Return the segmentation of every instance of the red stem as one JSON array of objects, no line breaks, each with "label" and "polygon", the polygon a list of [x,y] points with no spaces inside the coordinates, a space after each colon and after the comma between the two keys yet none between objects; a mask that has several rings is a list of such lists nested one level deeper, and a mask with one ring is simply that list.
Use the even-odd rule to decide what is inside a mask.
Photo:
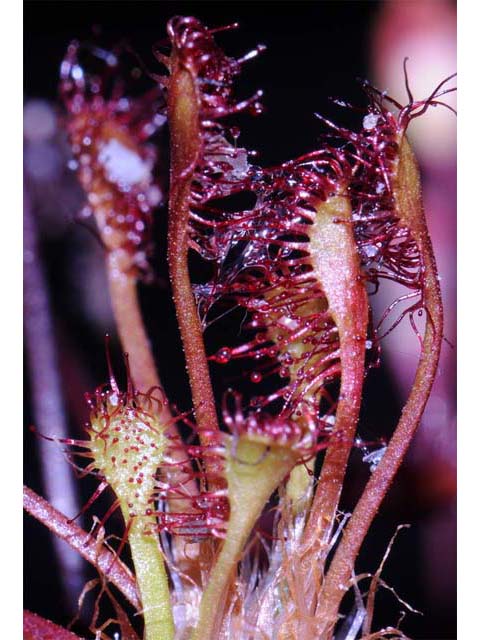
[{"label": "red stem", "polygon": [[66,542],[86,560],[96,567],[98,571],[104,574],[112,584],[116,586],[137,610],[141,608],[135,580],[132,574],[116,555],[103,546],[99,547],[91,536],[77,525],[72,522],[63,514],[54,508],[45,500],[28,487],[24,487],[23,494],[23,505],[25,510],[48,528],[59,538]]},{"label": "red stem", "polygon": [[[182,68],[173,54],[169,91],[168,105],[171,141],[170,199],[169,204],[168,255],[173,295],[188,371],[200,440],[204,446],[215,446],[220,444],[220,434],[209,369],[205,352],[202,329],[191,285],[188,266],[188,227],[190,211],[190,193],[195,164],[201,149],[201,136],[199,128],[198,98],[194,78],[189,70]],[[207,469],[215,476],[218,472],[216,461],[209,462],[207,457],[206,462]]]},{"label": "red stem", "polygon": [[401,418],[379,465],[372,475],[352,515],[327,573],[315,617],[323,623],[319,638],[331,638],[337,617],[338,610],[353,572],[358,552],[385,495],[403,460],[418,426],[433,385],[437,370],[443,336],[443,309],[434,255],[423,212],[418,167],[407,140],[403,138],[401,142],[394,192],[401,224],[408,227],[420,250],[423,262],[424,294],[424,304],[427,318],[421,354],[411,393],[402,413]]},{"label": "red stem", "polygon": [[117,327],[123,350],[129,354],[129,362],[131,373],[135,388],[146,394],[150,388],[161,386],[151,351],[149,338],[146,333],[141,314],[138,301],[136,276],[121,271],[116,264],[116,252],[112,251],[108,253],[106,262],[111,302]]},{"label": "red stem", "polygon": [[47,640],[54,638],[57,640],[82,640],[81,637],[70,631],[38,615],[27,610],[24,610],[23,615],[23,636],[24,640]]}]

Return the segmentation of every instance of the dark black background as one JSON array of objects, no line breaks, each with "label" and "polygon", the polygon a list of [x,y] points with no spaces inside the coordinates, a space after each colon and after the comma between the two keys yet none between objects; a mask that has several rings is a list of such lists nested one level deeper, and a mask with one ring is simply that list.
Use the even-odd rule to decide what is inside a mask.
[{"label": "dark black background", "polygon": [[[235,22],[240,22],[240,29],[217,36],[229,55],[240,56],[261,42],[267,45],[266,52],[247,65],[238,85],[237,95],[248,96],[259,87],[264,90],[266,114],[254,119],[242,120],[242,144],[261,151],[261,164],[271,164],[313,149],[322,129],[313,112],[318,112],[350,125],[353,116],[330,103],[327,97],[332,96],[362,103],[364,98],[355,78],[369,78],[369,32],[382,3],[353,1],[271,2],[173,2],[160,0],[149,2],[120,1],[114,2],[25,2],[24,69],[25,99],[35,97],[56,101],[59,66],[70,39],[90,39],[92,26],[101,27],[105,42],[111,43],[126,37],[152,71],[162,72],[151,53],[152,44],[165,37],[165,23],[172,15],[194,15],[212,27]],[[413,527],[398,538],[383,575],[411,605],[425,612],[424,617],[409,615],[402,626],[407,634],[418,639],[443,639],[455,637],[454,602],[450,610],[437,610],[429,600],[422,581],[418,535],[427,507],[414,501],[407,469],[401,475],[370,535],[358,563],[358,570],[375,570],[398,523],[411,522]],[[104,381],[103,337],[94,333],[70,307],[67,286],[61,276],[68,254],[68,237],[66,242],[47,240],[42,246],[49,277],[54,313],[62,334],[77,342],[85,355],[92,387]],[[67,622],[47,533],[28,518],[25,533],[25,607],[61,623]],[[145,289],[142,294],[156,351],[164,355],[159,365],[168,392],[181,407],[186,408],[188,395],[173,314],[166,291],[153,293]],[[373,371],[368,383],[365,410],[369,427],[378,435],[387,434],[395,423],[399,409],[385,371]],[[392,597],[384,594],[379,598],[377,626],[396,625],[398,610]],[[26,480],[41,493],[34,443],[26,435]],[[345,499],[347,505],[355,496],[355,487]],[[158,269],[161,274],[165,267],[160,256]],[[26,420],[32,419],[27,401]]]},{"label": "dark black background", "polygon": [[56,94],[59,63],[64,53],[66,44],[74,37],[81,39],[90,37],[92,25],[102,26],[107,41],[127,37],[152,70],[160,71],[158,65],[150,54],[151,44],[165,37],[165,20],[174,15],[195,15],[211,26],[240,22],[240,29],[218,36],[219,42],[225,44],[232,55],[240,55],[261,42],[269,47],[262,57],[248,66],[244,75],[246,86],[263,88],[268,115],[249,125],[249,134],[262,149],[262,155],[267,163],[297,154],[312,146],[319,127],[313,116],[314,111],[329,111],[327,96],[351,97],[360,94],[354,82],[357,76],[365,77],[367,73],[369,27],[376,14],[378,2],[154,2],[101,2],[27,2],[25,6],[25,89],[27,95],[53,98]]}]

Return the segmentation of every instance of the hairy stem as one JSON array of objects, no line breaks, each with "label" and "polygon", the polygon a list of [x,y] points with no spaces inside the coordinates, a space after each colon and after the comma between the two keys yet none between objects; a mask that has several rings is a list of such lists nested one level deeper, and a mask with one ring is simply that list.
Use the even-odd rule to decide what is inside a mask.
[{"label": "hairy stem", "polygon": [[129,363],[133,380],[136,388],[145,394],[151,387],[161,387],[151,350],[149,340],[145,330],[139,306],[137,291],[137,276],[122,271],[118,264],[118,256],[116,251],[112,251],[107,256],[107,272],[110,294],[116,325],[124,352],[129,354]]},{"label": "hairy stem", "polygon": [[400,140],[400,154],[394,181],[394,193],[400,221],[408,227],[419,248],[422,257],[424,284],[424,306],[427,317],[421,353],[411,393],[402,413],[400,420],[381,461],[371,477],[352,515],[327,573],[317,614],[322,623],[320,638],[331,639],[338,611],[354,568],[356,556],[387,491],[403,460],[418,426],[433,385],[438,365],[443,335],[443,309],[434,255],[424,216],[421,198],[420,179],[417,165],[407,139]]},{"label": "hairy stem", "polygon": [[23,636],[24,640],[44,640],[50,638],[54,638],[57,640],[82,640],[82,638],[74,633],[42,617],[27,610],[24,610],[23,615]]},{"label": "hairy stem", "polygon": [[99,572],[107,576],[109,581],[117,587],[134,607],[138,610],[141,606],[134,577],[125,565],[110,551],[103,545],[98,545],[91,536],[77,525],[69,520],[66,516],[53,507],[46,500],[27,487],[23,488],[23,504],[26,511],[49,529],[60,539],[66,542],[86,560],[96,567]]},{"label": "hairy stem", "polygon": [[[173,295],[187,366],[200,439],[204,446],[214,446],[220,444],[220,433],[207,359],[205,352],[202,330],[192,290],[188,266],[188,223],[190,211],[190,191],[195,164],[201,145],[195,80],[187,69],[181,68],[173,56],[173,70],[170,78],[168,106],[171,140],[171,155],[168,248],[168,256]],[[207,468],[215,475],[218,471],[216,462],[206,462]]]}]

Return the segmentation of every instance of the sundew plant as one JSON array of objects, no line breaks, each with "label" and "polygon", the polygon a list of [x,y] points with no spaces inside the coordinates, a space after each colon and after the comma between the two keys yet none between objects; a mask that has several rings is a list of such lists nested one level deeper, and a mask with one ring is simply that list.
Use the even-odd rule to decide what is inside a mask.
[{"label": "sundew plant", "polygon": [[[408,61],[404,59],[405,96],[392,96],[363,80],[364,100],[361,106],[337,100],[338,108],[356,111],[359,127],[349,130],[317,113],[323,134],[300,156],[269,167],[261,163],[261,153],[242,147],[242,130],[263,110],[261,90],[247,97],[237,95],[236,81],[265,49],[261,44],[238,59],[222,50],[234,25],[209,27],[196,18],[174,16],[154,47],[155,67],[144,71],[150,86],[139,91],[134,78],[142,63],[126,44],[107,48],[92,42],[71,41],[61,63],[59,89],[74,171],[86,196],[86,215],[103,252],[108,290],[123,355],[121,367],[105,335],[105,384],[85,394],[90,416],[81,439],[33,428],[42,445],[63,450],[79,477],[94,476],[97,489],[81,509],[85,529],[28,487],[24,491],[24,509],[95,567],[98,575],[79,595],[80,609],[88,593],[95,593],[89,637],[156,640],[293,640],[299,637],[326,640],[407,638],[397,620],[379,629],[374,618],[377,591],[395,588],[385,582],[381,574],[391,546],[385,539],[383,562],[368,573],[356,573],[356,558],[414,437],[436,376],[443,336],[443,311],[435,259],[423,209],[419,169],[407,136],[410,123],[433,108],[450,108],[442,98],[454,89],[451,76],[440,78],[428,96],[414,97],[409,84]],[[365,439],[359,426],[366,378],[382,362],[381,340],[401,322],[409,323],[419,342],[419,358],[411,390],[393,434]],[[137,287],[154,279],[153,259],[166,261],[191,394],[190,408],[181,412],[166,391],[168,380],[161,381]],[[369,481],[354,489],[358,499],[350,513],[344,513],[339,502],[351,479],[349,462],[358,449],[369,465]],[[25,612],[25,638],[73,638],[75,633],[31,612]],[[386,279],[403,288],[380,316],[371,309],[371,298]],[[121,513],[122,535],[110,533],[111,519]],[[153,224],[158,211],[169,220],[164,226]],[[414,610],[394,592],[403,611]]]}]

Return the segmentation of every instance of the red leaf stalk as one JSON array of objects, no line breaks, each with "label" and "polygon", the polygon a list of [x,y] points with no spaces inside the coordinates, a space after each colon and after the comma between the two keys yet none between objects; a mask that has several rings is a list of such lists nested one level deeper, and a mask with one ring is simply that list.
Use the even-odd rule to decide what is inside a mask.
[{"label": "red leaf stalk", "polygon": [[23,494],[24,509],[53,532],[58,537],[66,542],[86,560],[96,567],[98,571],[107,576],[109,581],[117,587],[135,608],[141,608],[134,577],[126,566],[110,551],[105,547],[98,548],[93,538],[86,532],[53,507],[45,500],[28,487],[24,487]]},{"label": "red leaf stalk", "polygon": [[38,615],[27,610],[24,610],[23,615],[23,636],[24,640],[47,640],[54,638],[57,640],[82,640],[78,635]]},{"label": "red leaf stalk", "polygon": [[[192,392],[192,397],[201,441],[204,446],[216,446],[220,445],[218,421],[203,340],[203,334],[191,285],[188,264],[188,225],[190,213],[190,195],[191,183],[196,161],[201,149],[199,126],[198,97],[196,87],[196,80],[189,69],[183,67],[176,57],[175,50],[172,56],[172,70],[169,85],[169,117],[171,136],[171,157],[168,244],[168,256],[173,294]],[[213,468],[211,473],[215,474],[217,470]]]},{"label": "red leaf stalk", "polygon": [[[322,625],[319,638],[331,638],[338,615],[338,610],[354,568],[356,556],[385,495],[402,462],[418,426],[433,385],[438,365],[443,335],[443,310],[435,260],[423,209],[419,170],[413,153],[405,135],[409,112],[404,107],[403,118],[395,128],[397,155],[392,164],[390,175],[393,200],[399,227],[408,230],[417,247],[421,262],[420,270],[421,286],[421,307],[426,311],[426,325],[422,342],[422,349],[411,393],[405,406],[400,420],[381,461],[371,477],[353,513],[327,573],[316,613]],[[414,103],[413,108],[424,107],[424,103]],[[393,115],[388,114],[392,125]]]},{"label": "red leaf stalk", "polygon": [[[231,100],[232,79],[240,71],[240,63],[227,57],[215,43],[211,32],[195,18],[176,17],[169,21],[167,29],[172,45],[171,57],[159,56],[171,75],[165,80],[171,145],[168,247],[168,256],[173,294],[191,387],[200,440],[204,446],[216,447],[221,444],[220,433],[203,338],[202,328],[190,278],[188,262],[189,249],[194,246],[191,222],[194,207],[206,204],[212,197],[224,195],[235,188],[215,175],[215,149],[218,158],[223,143],[227,144],[223,136],[224,130],[218,119],[248,108],[259,108],[253,100],[235,104]],[[206,469],[211,471],[213,485],[219,470],[216,462],[206,459]]]}]

